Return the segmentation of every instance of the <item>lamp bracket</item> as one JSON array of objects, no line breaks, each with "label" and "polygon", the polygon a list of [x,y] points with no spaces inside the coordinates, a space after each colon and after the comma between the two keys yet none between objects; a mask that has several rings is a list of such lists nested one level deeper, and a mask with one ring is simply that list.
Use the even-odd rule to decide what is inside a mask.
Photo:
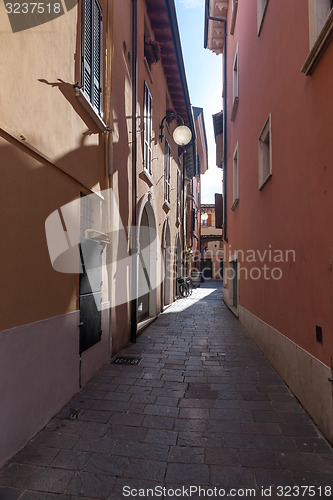
[{"label": "lamp bracket", "polygon": [[184,121],[180,115],[172,112],[165,115],[162,120],[160,126],[160,133],[159,138],[161,143],[163,140],[164,136],[163,131],[164,133],[164,123],[167,118],[173,117],[177,117],[180,119],[181,123],[181,125],[184,125]]}]

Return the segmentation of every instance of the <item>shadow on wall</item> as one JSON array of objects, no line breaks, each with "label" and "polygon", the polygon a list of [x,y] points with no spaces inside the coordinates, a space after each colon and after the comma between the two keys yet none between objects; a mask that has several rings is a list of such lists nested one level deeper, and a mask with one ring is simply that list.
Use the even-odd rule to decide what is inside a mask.
[{"label": "shadow on wall", "polygon": [[61,274],[53,270],[49,257],[45,234],[45,221],[49,214],[78,195],[77,183],[70,179],[65,180],[64,174],[56,169],[37,161],[16,146],[4,142],[1,138],[0,156],[2,160],[1,165],[0,225],[3,229],[4,242],[0,247],[0,259],[2,264],[2,309],[3,313],[0,328],[2,330],[61,314],[76,309],[75,303],[78,277],[70,274]]},{"label": "shadow on wall", "polygon": [[[82,138],[81,147],[56,160],[59,169],[41,158],[30,149],[8,135],[0,132],[0,155],[1,159],[0,180],[1,184],[0,207],[0,225],[3,229],[4,241],[0,249],[0,258],[3,265],[2,279],[3,293],[0,330],[6,329],[66,313],[78,309],[78,274],[65,274],[55,271],[52,267],[49,256],[45,233],[45,221],[51,213],[75,199],[79,199],[82,186],[76,179],[84,179],[87,187],[91,188],[105,179],[104,155],[103,146],[84,146],[85,133]],[[67,176],[60,168],[68,171]]]},{"label": "shadow on wall", "polygon": [[[127,231],[128,226],[132,225],[131,214],[131,195],[132,191],[129,189],[132,185],[132,145],[135,132],[137,139],[139,148],[139,134],[137,130],[132,132],[132,114],[128,112],[131,101],[131,83],[129,79],[126,67],[123,67],[124,71],[118,71],[116,77],[113,74],[112,91],[115,97],[112,101],[112,107],[111,111],[113,118],[112,126],[113,130],[112,137],[112,181],[111,186],[115,196],[119,201],[119,208],[121,215],[122,223],[124,227],[127,238],[120,240],[114,245],[112,257],[114,262],[119,262],[127,252],[129,245],[128,241],[129,235]],[[112,308],[112,327],[113,331],[112,342],[112,349],[114,355],[130,341],[130,330],[129,317],[130,315],[129,304],[124,303]],[[130,287],[130,282],[129,275],[124,276],[121,266],[117,266],[113,271],[112,278],[113,283],[123,283],[127,280]],[[114,290],[113,303],[117,303],[117,286]],[[140,171],[140,165],[137,164],[137,170]]]},{"label": "shadow on wall", "polygon": [[45,79],[38,79],[39,82],[52,87],[58,89],[69,103],[75,112],[81,119],[85,124],[89,130],[91,134],[95,134],[100,132],[97,126],[94,122],[85,111],[75,95],[75,89],[73,83],[69,83],[62,80],[63,79],[58,78],[56,82],[50,82]]}]

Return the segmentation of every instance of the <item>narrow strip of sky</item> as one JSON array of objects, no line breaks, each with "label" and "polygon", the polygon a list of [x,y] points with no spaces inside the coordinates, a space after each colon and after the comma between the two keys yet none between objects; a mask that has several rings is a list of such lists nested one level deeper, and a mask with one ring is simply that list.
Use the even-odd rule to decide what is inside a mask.
[{"label": "narrow strip of sky", "polygon": [[201,179],[201,203],[214,203],[214,192],[222,192],[222,172],[216,166],[215,144],[212,115],[222,110],[222,58],[204,48],[204,16],[205,0],[175,0],[177,14],[188,84],[192,106],[203,107],[208,146],[208,158],[209,170]]}]

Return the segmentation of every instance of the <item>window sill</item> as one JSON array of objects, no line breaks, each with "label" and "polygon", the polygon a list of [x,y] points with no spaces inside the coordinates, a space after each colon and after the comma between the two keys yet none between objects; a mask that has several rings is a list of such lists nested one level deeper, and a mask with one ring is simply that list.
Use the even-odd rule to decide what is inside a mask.
[{"label": "window sill", "polygon": [[332,9],[326,21],[305,62],[301,70],[307,76],[311,76],[316,66],[320,60],[324,53],[331,39],[333,31],[333,9]]},{"label": "window sill", "polygon": [[101,117],[93,107],[83,92],[82,89],[75,87],[75,94],[78,100],[89,116],[94,122],[97,126],[99,130],[104,132],[108,130],[107,126]]},{"label": "window sill", "polygon": [[230,116],[231,121],[234,121],[238,107],[239,97],[235,97],[233,104],[231,115],[231,118]]},{"label": "window sill", "polygon": [[148,185],[150,188],[153,184],[153,180],[150,173],[149,173],[147,169],[144,168],[141,172],[140,171],[139,177],[148,184]]},{"label": "window sill", "polygon": [[267,183],[272,176],[272,175],[271,171],[266,177],[260,185],[259,183],[259,190],[261,191]]},{"label": "window sill", "polygon": [[230,29],[230,34],[234,34],[235,25],[236,21],[236,18],[238,6],[238,1],[235,1],[234,6],[232,12],[232,17]]},{"label": "window sill", "polygon": [[237,198],[236,198],[233,203],[231,207],[231,210],[234,211],[236,207],[237,207],[239,203],[239,199]]},{"label": "window sill", "polygon": [[171,206],[169,202],[168,201],[164,201],[163,206],[162,205],[163,210],[167,213],[171,210]]}]

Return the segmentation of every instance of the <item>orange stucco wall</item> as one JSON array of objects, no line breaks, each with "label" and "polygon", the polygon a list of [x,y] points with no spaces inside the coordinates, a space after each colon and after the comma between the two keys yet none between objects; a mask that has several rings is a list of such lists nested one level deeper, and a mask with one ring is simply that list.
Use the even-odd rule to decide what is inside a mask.
[{"label": "orange stucco wall", "polygon": [[[332,217],[333,211],[332,124],[333,44],[329,44],[312,77],[305,76],[300,70],[309,52],[309,35],[308,2],[300,0],[269,1],[260,36],[257,35],[257,12],[255,0],[239,3],[234,35],[228,35],[227,55],[228,125],[227,164],[228,172],[227,191],[228,227],[225,259],[236,250],[294,250],[296,258],[284,263],[265,262],[239,263],[242,267],[281,267],[284,276],[279,280],[246,279],[241,275],[239,285],[239,304],[330,367],[333,350],[333,246]],[[271,114],[272,176],[262,190],[258,190],[258,139],[269,114]],[[239,103],[234,122],[231,122],[233,61],[237,43],[239,63]],[[233,153],[238,140],[239,146],[239,205],[231,212],[233,187],[232,171]],[[322,326],[323,343],[316,342],[316,325]],[[228,22],[230,26],[231,14],[230,7]]]}]

